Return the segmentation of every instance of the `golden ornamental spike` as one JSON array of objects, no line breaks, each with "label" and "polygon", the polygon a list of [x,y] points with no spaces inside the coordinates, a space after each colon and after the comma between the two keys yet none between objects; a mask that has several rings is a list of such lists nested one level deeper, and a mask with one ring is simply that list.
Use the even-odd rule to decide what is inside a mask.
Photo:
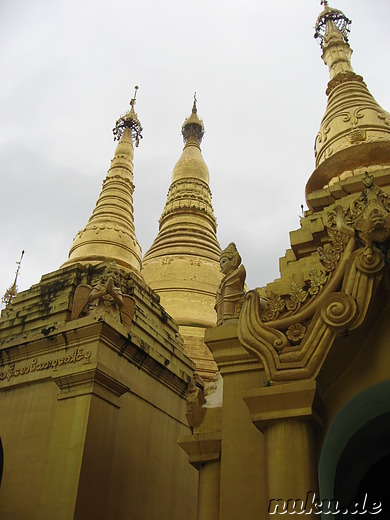
[{"label": "golden ornamental spike", "polygon": [[194,94],[194,99],[192,111],[193,113],[197,113],[197,104],[196,91]]},{"label": "golden ornamental spike", "polygon": [[137,115],[134,110],[134,106],[136,101],[136,97],[137,91],[139,87],[135,85],[135,93],[133,98],[131,99],[130,104],[131,107],[129,111],[121,116],[116,122],[115,126],[113,130],[114,136],[114,140],[120,141],[122,135],[125,128],[130,128],[132,133],[132,138],[135,143],[135,146],[138,147],[140,139],[142,139],[142,131],[143,129]]},{"label": "golden ornamental spike", "polygon": [[18,266],[15,274],[15,278],[13,283],[6,291],[2,299],[2,303],[6,305],[6,306],[10,304],[16,295],[18,291],[17,285],[17,281],[19,274],[21,266],[21,264],[24,254],[24,250],[22,250],[21,256],[19,262],[16,262],[17,266]]},{"label": "golden ornamental spike", "polygon": [[350,32],[350,28],[352,21],[346,17],[344,13],[337,9],[329,7],[328,0],[321,0],[321,4],[324,6],[324,10],[320,14],[317,19],[314,27],[315,31],[314,37],[319,43],[322,48],[323,46],[325,33],[326,31],[326,26],[328,21],[332,22],[337,28],[340,32],[343,37],[345,42],[348,42],[348,37]]},{"label": "golden ornamental spike", "polygon": [[190,137],[194,137],[199,145],[202,140],[204,133],[204,128],[203,121],[198,117],[197,112],[197,102],[196,91],[194,94],[194,100],[191,115],[184,122],[182,129],[182,134],[185,145],[189,141]]},{"label": "golden ornamental spike", "polygon": [[134,106],[136,102],[136,100],[137,90],[140,88],[137,85],[133,88],[135,88],[134,96],[131,100],[130,103],[131,107],[135,107]]}]

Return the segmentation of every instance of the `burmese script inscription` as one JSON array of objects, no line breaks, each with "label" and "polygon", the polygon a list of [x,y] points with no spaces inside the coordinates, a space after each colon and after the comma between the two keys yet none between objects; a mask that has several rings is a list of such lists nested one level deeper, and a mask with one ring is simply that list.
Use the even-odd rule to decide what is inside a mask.
[{"label": "burmese script inscription", "polygon": [[9,381],[14,378],[31,373],[51,369],[55,371],[61,366],[75,364],[84,361],[89,362],[92,354],[92,351],[86,351],[82,348],[76,348],[68,355],[49,360],[42,361],[38,358],[33,358],[29,364],[18,366],[14,363],[10,363],[4,370],[0,370],[0,382],[5,380]]}]

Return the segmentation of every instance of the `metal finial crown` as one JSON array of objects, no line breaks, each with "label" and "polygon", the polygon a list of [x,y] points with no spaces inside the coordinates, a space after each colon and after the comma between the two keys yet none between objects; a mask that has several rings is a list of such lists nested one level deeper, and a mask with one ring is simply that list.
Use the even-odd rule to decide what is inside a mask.
[{"label": "metal finial crown", "polygon": [[134,108],[136,101],[136,97],[137,91],[139,87],[135,85],[135,92],[133,97],[130,102],[130,110],[119,118],[116,122],[115,126],[113,130],[114,136],[114,140],[120,141],[122,135],[125,128],[130,128],[132,133],[132,139],[135,143],[136,147],[138,147],[140,139],[142,139],[142,131],[143,129],[136,113],[135,112]]},{"label": "metal finial crown", "polygon": [[196,91],[194,94],[194,99],[192,111],[191,115],[185,121],[182,127],[182,134],[184,143],[187,143],[190,138],[193,137],[198,141],[199,145],[203,139],[204,133],[204,125],[202,120],[198,118],[197,111],[197,104]]},{"label": "metal finial crown", "polygon": [[193,113],[197,113],[197,104],[196,91],[194,94],[194,99],[192,111]]},{"label": "metal finial crown", "polygon": [[328,21],[332,21],[337,28],[343,36],[345,42],[348,42],[348,37],[350,32],[350,28],[352,21],[345,16],[343,12],[337,9],[329,7],[328,0],[321,0],[321,4],[324,5],[324,10],[320,14],[317,19],[315,25],[315,32],[314,37],[319,43],[323,47],[324,38],[326,31],[326,26]]}]

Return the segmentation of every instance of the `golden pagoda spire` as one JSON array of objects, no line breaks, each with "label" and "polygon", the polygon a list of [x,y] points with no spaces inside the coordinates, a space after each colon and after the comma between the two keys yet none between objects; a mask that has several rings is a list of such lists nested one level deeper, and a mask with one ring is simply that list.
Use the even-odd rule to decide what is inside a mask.
[{"label": "golden pagoda spire", "polygon": [[213,261],[219,262],[220,248],[216,235],[216,221],[211,202],[211,194],[209,186],[209,171],[201,153],[200,144],[204,134],[204,124],[197,114],[196,100],[195,96],[191,115],[184,122],[182,129],[184,144],[183,151],[173,170],[172,181],[165,206],[159,222],[159,233],[151,247],[144,257],[144,264],[154,258],[164,257],[168,254],[200,255]]},{"label": "golden pagoda spire", "polygon": [[214,308],[216,294],[221,278],[219,259],[221,251],[216,234],[216,221],[213,210],[209,185],[209,171],[201,153],[200,144],[204,134],[204,125],[197,113],[197,104],[195,96],[191,115],[183,122],[182,131],[184,146],[183,151],[173,170],[172,179],[165,206],[160,219],[158,235],[143,259],[142,274],[145,280],[160,296],[162,304],[179,325],[189,357],[194,360],[201,375],[206,378],[216,371],[216,366],[203,340],[205,327],[216,325],[216,314]]},{"label": "golden pagoda spire", "polygon": [[134,153],[133,140],[137,147],[141,138],[142,127],[134,110],[136,95],[138,87],[135,87],[135,94],[130,103],[130,110],[118,119],[114,131],[114,139],[119,141],[95,208],[85,228],[76,235],[69,253],[69,259],[63,266],[76,263],[97,263],[103,261],[113,261],[126,269],[139,272],[141,268],[141,249],[135,233],[133,210],[133,159]]},{"label": "golden pagoda spire", "polygon": [[316,169],[310,178],[306,187],[306,195],[309,206],[310,193],[322,188],[337,179],[346,172],[352,172],[359,168],[390,163],[390,115],[381,108],[369,91],[361,76],[354,72],[351,63],[352,50],[348,42],[351,22],[340,10],[329,7],[327,0],[321,0],[324,7],[315,24],[315,36],[323,50],[322,59],[329,68],[330,78],[327,89],[328,103],[315,143]]}]

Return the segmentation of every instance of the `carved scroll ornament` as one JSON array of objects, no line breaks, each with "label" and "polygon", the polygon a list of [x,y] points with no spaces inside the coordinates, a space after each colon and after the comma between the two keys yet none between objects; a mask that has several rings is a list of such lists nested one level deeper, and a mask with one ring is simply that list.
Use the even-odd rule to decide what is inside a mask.
[{"label": "carved scroll ornament", "polygon": [[[360,197],[353,202],[347,210],[337,206],[328,216],[330,235],[341,234],[346,242],[345,249],[337,251],[335,244],[322,248],[323,260],[328,263],[330,275],[323,286],[323,276],[318,277],[311,300],[303,289],[296,291],[295,302],[296,310],[278,295],[272,295],[272,301],[263,312],[261,308],[260,299],[257,290],[247,293],[239,321],[238,332],[240,341],[249,352],[262,360],[269,380],[278,381],[287,381],[316,377],[327,354],[337,335],[346,333],[359,327],[364,321],[378,285],[384,272],[390,234],[390,202],[385,194],[373,185],[372,178],[365,177],[365,189]],[[263,317],[270,317],[270,308],[276,309],[277,318],[266,322]]]}]

